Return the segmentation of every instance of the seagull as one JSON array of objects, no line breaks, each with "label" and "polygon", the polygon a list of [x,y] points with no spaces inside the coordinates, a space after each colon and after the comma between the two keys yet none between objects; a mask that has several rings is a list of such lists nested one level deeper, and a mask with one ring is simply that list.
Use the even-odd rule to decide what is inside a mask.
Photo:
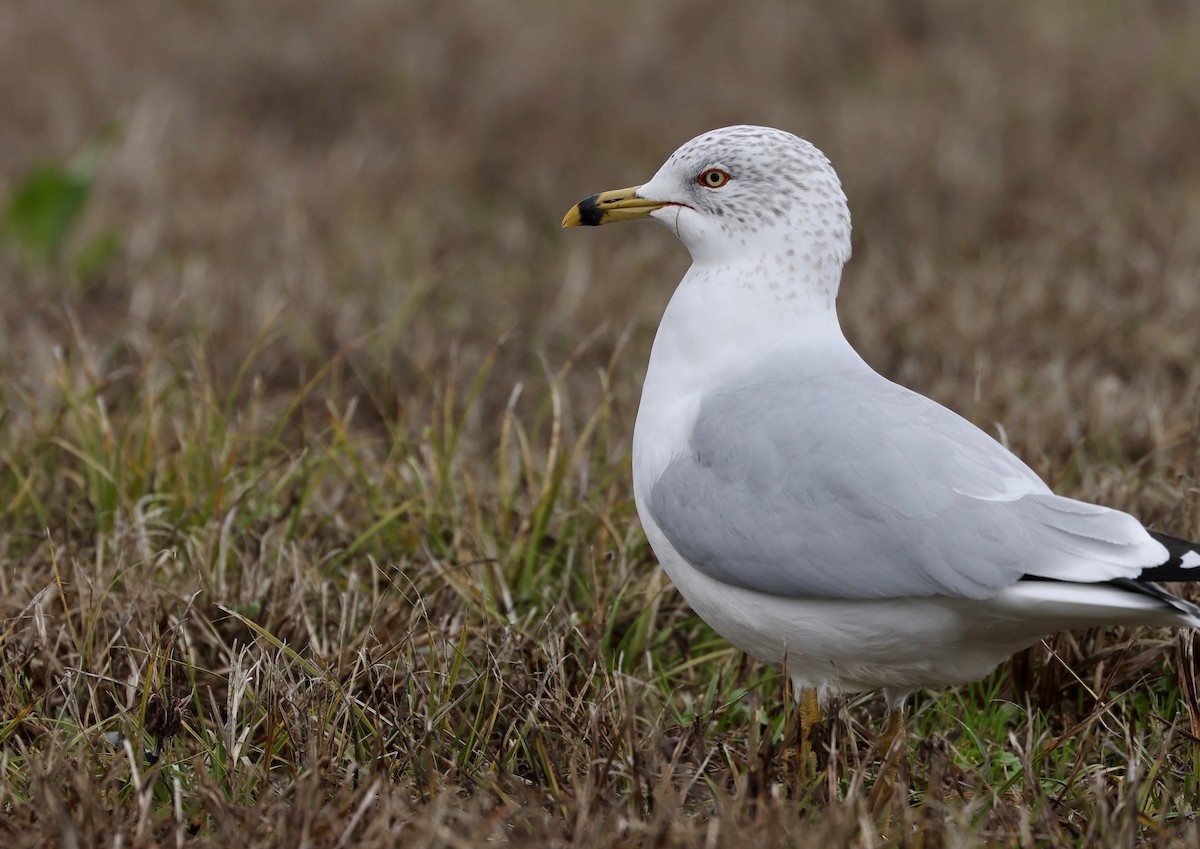
[{"label": "seagull", "polygon": [[1147,528],[1128,513],[1057,495],[1017,456],[959,414],[874,372],[843,336],[835,306],[842,270],[851,255],[851,217],[837,173],[816,146],[784,130],[744,125],[713,130],[684,143],[644,185],[591,195],[565,214],[564,227],[651,218],[667,226],[685,245],[694,260],[666,307],[653,343],[633,437],[633,484],[638,515],[658,560],[687,603],[723,637],[758,660],[784,670],[798,695],[801,745],[838,695],[882,691],[890,717],[876,750],[886,754],[902,731],[903,703],[913,691],[979,680],[1012,654],[1059,630],[1106,625],[1200,627],[1200,608],[1162,589],[1157,582],[1200,580],[1200,545]]}]

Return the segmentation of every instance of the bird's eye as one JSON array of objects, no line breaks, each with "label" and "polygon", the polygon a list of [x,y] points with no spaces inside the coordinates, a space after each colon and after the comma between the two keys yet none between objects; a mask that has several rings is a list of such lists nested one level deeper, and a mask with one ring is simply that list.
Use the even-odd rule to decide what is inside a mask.
[{"label": "bird's eye", "polygon": [[720,188],[727,184],[731,179],[731,175],[722,169],[716,168],[710,168],[701,173],[697,179],[698,184],[710,188]]}]

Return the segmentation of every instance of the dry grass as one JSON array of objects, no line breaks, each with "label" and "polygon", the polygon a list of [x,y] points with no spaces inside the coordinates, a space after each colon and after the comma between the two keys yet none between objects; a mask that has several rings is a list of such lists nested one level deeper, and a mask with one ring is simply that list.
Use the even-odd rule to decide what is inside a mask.
[{"label": "dry grass", "polygon": [[1195,665],[1163,632],[1065,634],[975,687],[918,699],[907,781],[892,789],[868,749],[874,701],[846,706],[820,786],[794,788],[783,759],[786,694],[778,676],[747,662],[694,618],[655,568],[632,509],[627,446],[654,322],[688,260],[669,235],[649,226],[560,233],[560,214],[584,193],[643,180],[678,143],[702,130],[739,120],[783,126],[815,140],[840,168],[856,219],[855,250],[840,305],[849,336],[876,368],[996,429],[1062,492],[1124,508],[1174,533],[1200,535],[1197,483],[1200,289],[1200,14],[1177,3],[839,4],[608,3],[568,8],[533,2],[186,2],[57,0],[8,4],[0,15],[0,198],[12,197],[38,163],[98,162],[82,217],[56,252],[40,253],[11,231],[0,247],[0,770],[0,842],[7,846],[245,845],[250,846],[533,845],[1197,845],[1198,754],[1182,689]]}]

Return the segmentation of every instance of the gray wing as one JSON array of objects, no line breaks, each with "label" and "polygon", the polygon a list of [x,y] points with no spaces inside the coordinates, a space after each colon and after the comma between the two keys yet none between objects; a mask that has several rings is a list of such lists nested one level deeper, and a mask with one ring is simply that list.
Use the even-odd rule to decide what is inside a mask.
[{"label": "gray wing", "polygon": [[814,598],[873,598],[934,595],[986,597],[1026,575],[1089,582],[1136,576],[1141,568],[1163,560],[1166,551],[1128,514],[1053,495],[1036,474],[986,433],[934,402],[869,372],[798,381],[784,377],[720,391],[703,399],[687,451],[673,458],[650,491],[650,514],[674,547],[696,568],[718,581],[775,595]]}]

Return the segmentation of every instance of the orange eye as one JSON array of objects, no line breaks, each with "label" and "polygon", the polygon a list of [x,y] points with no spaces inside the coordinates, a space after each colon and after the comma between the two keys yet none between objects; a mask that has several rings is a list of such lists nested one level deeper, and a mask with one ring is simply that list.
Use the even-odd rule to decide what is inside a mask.
[{"label": "orange eye", "polygon": [[716,168],[710,168],[701,173],[697,179],[698,184],[713,189],[720,188],[727,184],[731,179],[731,175],[722,169]]}]

